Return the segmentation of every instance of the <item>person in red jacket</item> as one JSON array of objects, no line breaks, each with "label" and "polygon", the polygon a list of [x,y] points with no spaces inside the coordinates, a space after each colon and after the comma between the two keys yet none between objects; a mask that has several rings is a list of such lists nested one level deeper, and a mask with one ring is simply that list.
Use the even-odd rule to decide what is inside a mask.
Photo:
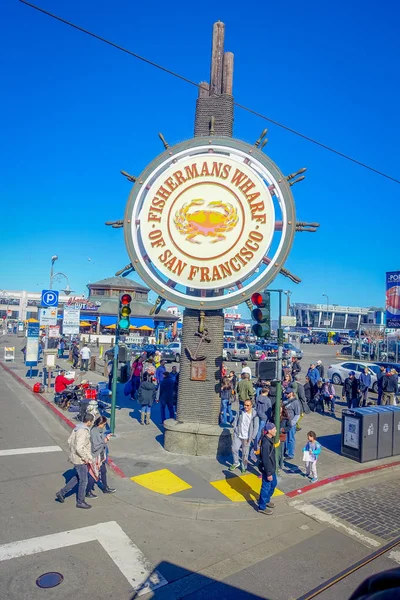
[{"label": "person in red jacket", "polygon": [[55,384],[54,388],[56,393],[60,393],[64,391],[66,387],[74,383],[74,379],[67,379],[65,376],[65,371],[61,371],[59,375],[57,376],[55,380]]}]

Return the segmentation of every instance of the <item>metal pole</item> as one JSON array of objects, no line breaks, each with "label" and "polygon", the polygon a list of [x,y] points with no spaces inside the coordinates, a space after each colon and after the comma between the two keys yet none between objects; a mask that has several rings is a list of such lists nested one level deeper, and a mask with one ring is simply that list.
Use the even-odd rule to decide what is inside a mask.
[{"label": "metal pole", "polygon": [[280,444],[280,413],[282,397],[282,365],[283,343],[282,316],[282,290],[278,290],[279,296],[279,314],[277,338],[278,346],[277,369],[276,403],[275,404],[275,424],[277,432],[275,439],[275,445],[276,467],[278,471],[280,451],[281,453]]},{"label": "metal pole", "polygon": [[114,352],[113,367],[112,390],[111,408],[110,415],[110,425],[111,433],[114,434],[115,432],[115,418],[116,408],[117,386],[117,379],[118,363],[119,341],[118,316],[117,318],[116,332]]}]

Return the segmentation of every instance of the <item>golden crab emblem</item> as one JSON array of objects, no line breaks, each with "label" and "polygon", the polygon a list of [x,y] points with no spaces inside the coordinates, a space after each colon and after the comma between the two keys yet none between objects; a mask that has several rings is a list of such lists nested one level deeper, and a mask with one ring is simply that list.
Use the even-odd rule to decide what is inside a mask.
[{"label": "golden crab emblem", "polygon": [[181,206],[181,208],[175,212],[174,223],[178,231],[185,236],[187,241],[198,244],[202,243],[195,238],[200,235],[206,237],[213,237],[212,244],[226,239],[225,233],[232,230],[238,224],[238,218],[237,209],[230,204],[219,201],[215,201],[209,202],[205,208],[191,212],[189,211],[196,206],[202,206],[206,203],[204,199],[195,199]]}]

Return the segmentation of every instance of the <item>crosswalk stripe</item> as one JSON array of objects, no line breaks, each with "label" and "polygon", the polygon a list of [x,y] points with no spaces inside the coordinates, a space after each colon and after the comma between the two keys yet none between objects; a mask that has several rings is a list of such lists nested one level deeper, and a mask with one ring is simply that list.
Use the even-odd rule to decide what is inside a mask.
[{"label": "crosswalk stripe", "polygon": [[0,450],[0,456],[4,456],[21,455],[28,454],[45,453],[58,452],[62,451],[62,448],[58,446],[43,446],[45,447],[22,448],[12,449],[8,449]]},{"label": "crosswalk stripe", "polygon": [[166,580],[151,564],[118,524],[115,520],[95,525],[34,538],[27,539],[9,543],[0,546],[0,561],[4,561],[48,551],[94,541],[98,541],[139,596],[149,592],[167,584]]}]

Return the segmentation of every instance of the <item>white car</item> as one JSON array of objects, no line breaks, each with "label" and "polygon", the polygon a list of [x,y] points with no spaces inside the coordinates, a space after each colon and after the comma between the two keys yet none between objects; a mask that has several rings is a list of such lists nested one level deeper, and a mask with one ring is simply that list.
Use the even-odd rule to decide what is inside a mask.
[{"label": "white car", "polygon": [[175,356],[175,360],[176,362],[180,362],[181,352],[181,342],[171,342],[171,343],[167,345],[167,348],[173,352]]},{"label": "white car", "polygon": [[347,362],[343,362],[329,366],[327,373],[328,378],[336,385],[341,385],[348,376],[350,371],[354,371],[357,379],[359,378],[365,367],[367,367],[371,376],[371,390],[376,393],[378,392],[377,375],[380,371],[379,365],[373,364],[374,363],[368,364],[351,361]]}]

